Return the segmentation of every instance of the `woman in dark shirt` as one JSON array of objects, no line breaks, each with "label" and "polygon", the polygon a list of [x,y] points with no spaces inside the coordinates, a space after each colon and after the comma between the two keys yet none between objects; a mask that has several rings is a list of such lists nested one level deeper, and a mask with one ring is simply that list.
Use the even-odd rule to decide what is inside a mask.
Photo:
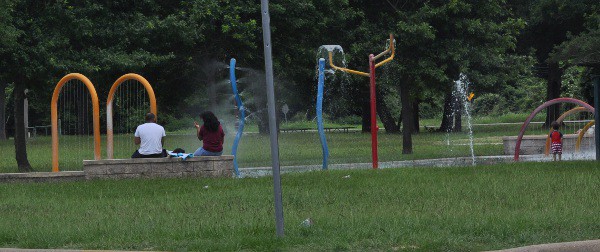
[{"label": "woman in dark shirt", "polygon": [[194,156],[220,156],[223,150],[224,136],[224,132],[216,116],[210,111],[206,111],[199,115],[203,121],[203,125],[201,126],[196,122],[193,123],[197,131],[197,136],[199,140],[203,142],[203,145],[194,152]]}]

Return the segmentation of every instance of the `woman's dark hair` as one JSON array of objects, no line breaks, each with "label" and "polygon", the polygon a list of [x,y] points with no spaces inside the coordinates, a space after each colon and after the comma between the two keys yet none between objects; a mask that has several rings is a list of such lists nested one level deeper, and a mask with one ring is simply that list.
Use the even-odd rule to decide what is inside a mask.
[{"label": "woman's dark hair", "polygon": [[203,121],[203,123],[205,127],[208,131],[215,132],[218,130],[220,123],[216,116],[210,111],[206,111],[202,113],[201,112],[200,116]]},{"label": "woman's dark hair", "polygon": [[558,130],[560,126],[560,124],[558,122],[554,121],[551,123],[551,127],[555,130]]}]

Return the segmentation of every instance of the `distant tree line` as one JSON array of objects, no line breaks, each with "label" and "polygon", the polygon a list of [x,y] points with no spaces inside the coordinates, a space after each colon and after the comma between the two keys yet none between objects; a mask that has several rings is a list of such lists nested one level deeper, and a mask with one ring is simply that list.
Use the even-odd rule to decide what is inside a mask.
[{"label": "distant tree line", "polygon": [[[600,3],[596,0],[483,0],[408,1],[390,0],[381,1],[359,0],[280,0],[270,2],[274,67],[277,79],[277,100],[288,105],[291,114],[298,114],[308,118],[313,116],[316,87],[315,70],[317,50],[322,44],[338,44],[344,47],[349,68],[367,71],[369,54],[383,51],[389,32],[396,36],[397,55],[394,61],[378,70],[378,115],[387,133],[403,132],[403,153],[412,154],[412,134],[418,133],[420,115],[440,116],[440,131],[460,131],[461,115],[451,106],[453,82],[463,73],[468,76],[478,94],[490,104],[500,96],[508,109],[518,112],[526,107],[523,102],[531,102],[531,92],[544,92],[544,100],[561,97],[563,72],[576,65],[582,74],[579,80],[585,87],[579,89],[585,99],[591,99],[589,82],[600,61]],[[0,139],[6,139],[6,125],[15,129],[16,160],[20,171],[31,171],[27,156],[23,118],[23,104],[26,88],[31,106],[30,123],[37,125],[49,124],[51,93],[59,79],[67,73],[78,72],[90,77],[96,85],[100,97],[105,97],[113,81],[126,72],[137,72],[150,80],[159,97],[159,112],[166,118],[178,118],[188,108],[190,103],[201,104],[203,109],[215,109],[219,106],[215,83],[224,76],[216,62],[225,63],[234,56],[240,66],[256,69],[264,68],[259,2],[249,0],[135,1],[38,1],[0,0]],[[363,131],[369,131],[368,82],[364,77],[336,75],[326,83],[326,109],[332,118],[354,116],[362,118]],[[265,93],[259,82],[252,89],[248,87],[248,95],[259,97]],[[558,106],[548,110],[546,121],[553,121],[558,115]],[[260,112],[266,103],[255,98],[254,110]],[[259,125],[262,133],[267,127]],[[541,90],[539,83],[546,83]]]}]

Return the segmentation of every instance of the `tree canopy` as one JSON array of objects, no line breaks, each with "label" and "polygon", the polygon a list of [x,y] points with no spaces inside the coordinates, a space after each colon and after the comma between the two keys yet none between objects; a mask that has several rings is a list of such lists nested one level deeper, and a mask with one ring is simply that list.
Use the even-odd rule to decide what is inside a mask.
[{"label": "tree canopy", "polygon": [[[565,67],[576,65],[598,69],[600,55],[597,41],[600,37],[600,4],[593,0],[576,1],[540,0],[474,0],[426,1],[308,0],[304,1],[282,0],[270,2],[274,63],[277,79],[278,101],[289,105],[290,113],[310,118],[313,112],[316,89],[315,69],[318,49],[323,44],[338,44],[343,47],[350,68],[366,71],[369,54],[384,51],[384,42],[390,32],[396,36],[397,59],[378,70],[378,114],[388,132],[398,132],[403,126],[405,139],[418,130],[418,119],[423,113],[421,106],[429,108],[426,115],[439,117],[442,131],[460,127],[460,118],[450,118],[447,105],[453,82],[458,79],[460,73],[466,74],[483,100],[501,99],[506,105],[504,111],[520,112],[533,102],[528,88],[546,82],[548,97],[560,95],[560,78]],[[91,75],[101,96],[107,93],[113,81],[123,73],[136,72],[145,76],[160,95],[159,110],[172,120],[197,113],[189,108],[207,108],[218,99],[214,86],[227,76],[223,70],[230,58],[235,57],[239,66],[256,69],[263,69],[260,4],[250,0],[136,1],[46,1],[0,0],[0,95],[0,114],[4,118],[5,88],[8,83],[14,83],[14,113],[16,136],[22,144],[19,152],[24,153],[24,140],[19,137],[19,106],[26,88],[32,90],[30,99],[35,117],[32,124],[46,124],[49,120],[49,104],[51,93],[58,79],[71,71]],[[369,111],[365,105],[368,91],[367,80],[362,77],[341,77],[337,72],[326,86],[326,110],[331,118],[356,117],[368,118]],[[254,83],[239,87],[248,96],[265,96],[258,76]],[[256,112],[265,104],[256,103]]]}]

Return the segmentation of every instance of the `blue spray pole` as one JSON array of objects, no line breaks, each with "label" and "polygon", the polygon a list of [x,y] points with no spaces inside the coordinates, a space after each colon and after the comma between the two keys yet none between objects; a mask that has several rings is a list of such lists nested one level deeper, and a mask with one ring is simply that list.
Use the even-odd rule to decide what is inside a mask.
[{"label": "blue spray pole", "polygon": [[324,132],[322,113],[323,97],[324,81],[324,77],[325,59],[320,57],[319,61],[319,65],[318,69],[319,73],[318,78],[318,85],[317,104],[316,108],[317,118],[318,130],[322,147],[323,159],[322,169],[325,170],[327,169],[329,152]]},{"label": "blue spray pole", "polygon": [[237,148],[240,140],[242,136],[245,120],[245,108],[244,108],[240,97],[237,88],[235,72],[236,61],[233,57],[230,61],[230,80],[233,92],[239,112],[239,122],[238,129],[232,148],[232,154],[234,157],[234,170],[237,177],[239,177],[239,172],[237,160]]}]

